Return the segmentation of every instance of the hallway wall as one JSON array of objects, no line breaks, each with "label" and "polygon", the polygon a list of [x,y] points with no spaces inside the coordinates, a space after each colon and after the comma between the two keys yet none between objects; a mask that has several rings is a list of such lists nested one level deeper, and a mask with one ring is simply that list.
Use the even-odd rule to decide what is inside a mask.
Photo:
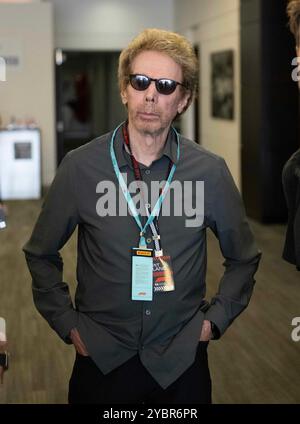
[{"label": "hallway wall", "polygon": [[[199,99],[200,105],[199,112],[200,140],[196,140],[204,147],[225,158],[239,190],[241,186],[241,159],[240,155],[241,147],[240,124],[240,18],[240,0],[187,0],[183,2],[179,0],[174,0],[175,30],[187,36],[194,44],[199,46],[200,73],[199,84]],[[233,49],[234,53],[234,121],[213,118],[211,114],[211,75],[210,54],[229,49]],[[186,134],[190,136],[192,122],[191,111],[184,118],[183,127]]]},{"label": "hallway wall", "polygon": [[174,21],[173,8],[173,0],[153,0],[149,2],[145,0],[65,0],[50,0],[46,2],[37,2],[25,4],[0,4],[0,46],[2,41],[16,42],[22,52],[23,66],[18,72],[8,72],[7,83],[0,82],[0,112],[5,126],[12,115],[21,118],[32,116],[36,119],[42,131],[43,142],[42,151],[42,182],[44,186],[50,185],[56,171],[56,145],[54,81],[54,48],[59,48],[71,50],[84,50],[113,51],[121,50],[138,32],[147,27],[159,27],[172,30]]},{"label": "hallway wall", "polygon": [[19,118],[34,117],[41,130],[42,140],[42,178],[44,186],[51,183],[56,167],[55,154],[54,87],[53,42],[53,27],[52,4],[35,2],[26,4],[0,4],[0,54],[14,55],[19,58],[19,66],[7,67],[6,82],[0,82],[0,113],[3,125],[7,125],[12,116]]},{"label": "hallway wall", "polygon": [[151,0],[151,2],[144,0],[85,0],[84,2],[80,0],[49,0],[54,4],[55,28],[55,46],[63,49],[90,50],[119,50],[126,46],[131,39],[139,32],[145,28],[150,27],[157,27],[167,29],[172,29],[174,20],[173,9],[173,0]]}]

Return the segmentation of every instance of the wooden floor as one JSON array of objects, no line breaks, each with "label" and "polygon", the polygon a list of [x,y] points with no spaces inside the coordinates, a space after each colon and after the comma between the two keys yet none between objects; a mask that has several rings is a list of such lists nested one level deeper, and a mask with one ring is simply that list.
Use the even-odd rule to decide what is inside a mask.
[{"label": "wooden floor", "polygon": [[[263,258],[256,278],[257,282],[254,294],[248,308],[232,325],[221,340],[211,342],[209,346],[209,357],[213,386],[213,403],[300,403],[300,343],[291,340],[291,322],[294,317],[300,316],[300,273],[292,266],[281,259],[285,228],[279,225],[264,226],[251,222],[258,244],[263,253]],[[31,295],[31,282],[21,248],[27,240],[40,208],[41,201],[8,201],[9,213],[8,229],[0,232],[0,316],[6,317],[11,356],[11,369],[6,375],[4,387],[0,385],[0,403],[66,403],[68,382],[72,367],[74,356],[73,347],[65,345],[48,326],[35,310]],[[223,269],[217,242],[209,232],[209,259],[207,280],[209,297],[215,292]],[[75,285],[76,238],[72,237],[71,242],[62,250],[65,263],[65,281],[69,282],[73,294]]]}]

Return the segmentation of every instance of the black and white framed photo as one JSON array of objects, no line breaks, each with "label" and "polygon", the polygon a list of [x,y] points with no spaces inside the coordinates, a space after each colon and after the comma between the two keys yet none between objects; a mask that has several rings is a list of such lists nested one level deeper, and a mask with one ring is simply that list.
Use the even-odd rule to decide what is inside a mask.
[{"label": "black and white framed photo", "polygon": [[234,50],[225,50],[224,51],[216,52],[211,54],[211,113],[213,117],[228,120],[234,120]]}]

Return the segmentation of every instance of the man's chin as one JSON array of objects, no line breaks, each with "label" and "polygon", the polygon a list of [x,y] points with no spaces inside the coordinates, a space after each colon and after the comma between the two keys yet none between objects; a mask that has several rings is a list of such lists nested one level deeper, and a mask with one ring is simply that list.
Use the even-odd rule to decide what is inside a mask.
[{"label": "man's chin", "polygon": [[147,121],[149,122],[142,121],[141,120],[138,126],[138,127],[141,132],[146,135],[151,135],[155,136],[159,135],[163,133],[165,129],[165,127],[161,125],[161,122],[153,120],[154,121]]},{"label": "man's chin", "polygon": [[158,136],[162,134],[165,130],[165,128],[160,127],[154,128],[156,127],[151,127],[145,126],[142,130],[141,132],[145,135],[154,136]]}]

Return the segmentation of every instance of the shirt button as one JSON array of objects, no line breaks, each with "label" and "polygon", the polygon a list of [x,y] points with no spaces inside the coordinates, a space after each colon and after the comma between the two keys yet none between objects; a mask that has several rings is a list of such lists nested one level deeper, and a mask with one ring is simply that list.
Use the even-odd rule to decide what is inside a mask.
[{"label": "shirt button", "polygon": [[149,316],[151,315],[151,312],[148,308],[145,312],[146,315]]},{"label": "shirt button", "polygon": [[146,240],[149,245],[152,241],[152,239],[151,238],[147,238],[147,240]]},{"label": "shirt button", "polygon": [[147,169],[145,172],[146,175],[148,175],[152,172],[151,171]]}]

